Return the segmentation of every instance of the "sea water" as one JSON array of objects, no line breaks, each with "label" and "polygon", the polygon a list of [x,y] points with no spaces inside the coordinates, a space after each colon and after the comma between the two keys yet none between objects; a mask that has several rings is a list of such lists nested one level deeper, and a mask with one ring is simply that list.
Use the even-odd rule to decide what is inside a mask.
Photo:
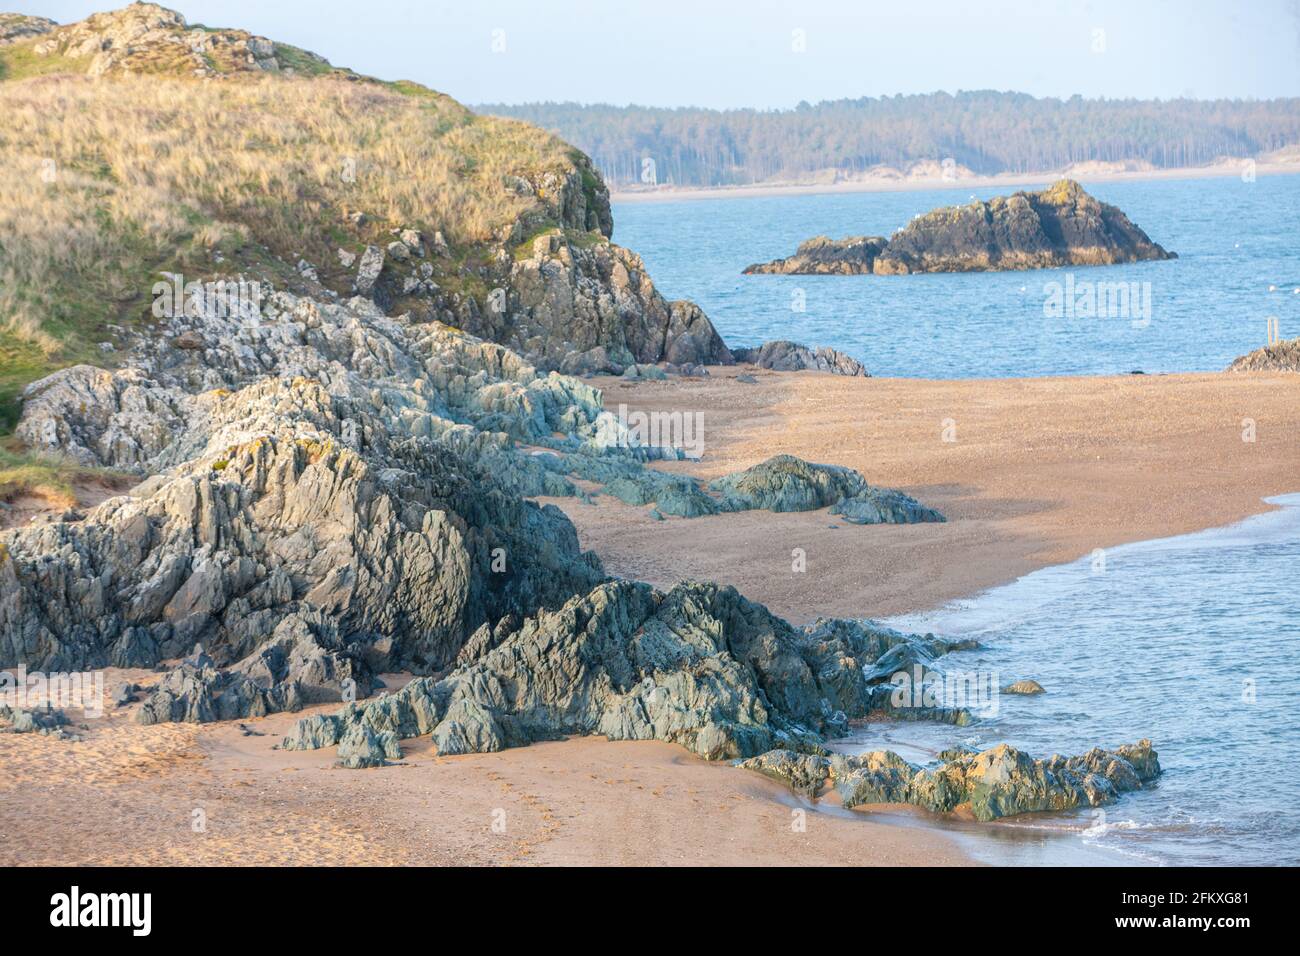
[{"label": "sea water", "polygon": [[[1037,757],[1152,739],[1165,772],[1156,785],[1103,808],[980,824],[920,816],[952,831],[977,858],[1003,863],[1300,864],[1300,820],[1292,804],[1300,776],[1300,494],[1273,499],[1279,508],[1228,528],[1108,549],[933,612],[890,620],[896,627],[980,639],[984,649],[948,656],[944,668],[996,672],[1001,683],[1034,678],[1048,690],[1042,697],[999,696],[997,713],[967,727],[908,722],[871,724],[835,746],[847,752],[889,748],[920,764],[956,743],[980,749],[1006,741]],[[1015,188],[780,196],[615,204],[616,240],[639,251],[664,295],[697,300],[733,346],[783,338],[845,350],[878,375],[941,378],[1214,371],[1265,342],[1267,317],[1277,315],[1284,337],[1300,336],[1300,175],[1089,184],[1087,190],[1115,205],[1180,259],[1121,266],[1007,273],[900,276],[742,276],[745,265],[789,254],[811,235],[889,234],[919,212]],[[1048,315],[1056,290],[1089,282],[1149,283],[1150,315]],[[917,814],[898,813],[895,822],[916,826]]]},{"label": "sea water", "polygon": [[[1172,180],[1082,183],[1097,199],[1117,205],[1155,241],[1180,255],[1176,260],[1101,267],[1018,272],[897,276],[744,276],[744,266],[792,254],[800,242],[813,236],[888,235],[917,215],[944,206],[1011,193],[1018,185],[902,192],[853,193],[614,203],[615,240],[641,254],[656,285],[669,299],[688,298],[700,304],[729,344],[741,347],[779,338],[843,350],[864,363],[873,375],[936,378],[1007,377],[1221,370],[1235,357],[1266,344],[1268,317],[1278,316],[1282,337],[1300,337],[1300,333],[1300,174]],[[1099,314],[1086,315],[1087,283],[1123,283],[1131,294],[1127,311],[1118,293],[1100,294]],[[1054,308],[1069,288],[1085,308]]]},{"label": "sea water", "polygon": [[1111,805],[1061,814],[1033,814],[986,825],[948,824],[976,856],[993,862],[1300,865],[1300,819],[1293,805],[1300,774],[1300,493],[1268,499],[1280,507],[1229,527],[1106,549],[1073,563],[1039,570],[1010,584],[932,612],[897,617],[885,622],[903,630],[979,639],[983,648],[945,656],[941,668],[994,674],[1000,685],[1025,677],[1039,681],[1047,693],[1035,696],[999,695],[996,712],[966,727],[914,722],[872,723],[834,746],[845,753],[890,748],[916,763],[930,762],[938,751],[960,743],[979,750],[1005,741],[1037,758],[1152,739],[1164,772],[1152,788],[1127,794]]}]

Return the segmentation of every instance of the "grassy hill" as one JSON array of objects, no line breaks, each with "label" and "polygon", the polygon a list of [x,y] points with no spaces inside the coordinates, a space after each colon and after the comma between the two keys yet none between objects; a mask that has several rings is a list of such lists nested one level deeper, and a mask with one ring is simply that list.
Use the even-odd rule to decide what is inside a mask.
[{"label": "grassy hill", "polygon": [[[164,271],[208,279],[252,273],[285,288],[300,278],[295,265],[304,260],[316,267],[322,286],[349,295],[352,279],[337,252],[360,253],[367,244],[388,242],[398,227],[444,236],[448,252],[436,262],[439,287],[481,296],[474,279],[485,255],[547,227],[609,229],[604,187],[584,156],[553,135],[519,121],[479,116],[444,95],[410,82],[385,82],[338,69],[316,55],[240,31],[187,25],[179,14],[151,4],[138,4],[64,27],[7,14],[0,21],[0,305],[0,435],[13,428],[21,389],[36,378],[75,361],[109,365],[120,328],[151,321],[151,288]],[[586,209],[605,209],[598,222],[575,223],[562,185],[576,181],[587,195]]]}]

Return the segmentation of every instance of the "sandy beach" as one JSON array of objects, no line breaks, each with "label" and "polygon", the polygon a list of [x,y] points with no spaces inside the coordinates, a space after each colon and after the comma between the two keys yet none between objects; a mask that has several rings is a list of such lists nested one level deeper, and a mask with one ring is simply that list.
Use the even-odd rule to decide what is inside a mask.
[{"label": "sandy beach", "polygon": [[[665,584],[685,577],[724,581],[797,623],[825,616],[883,616],[922,610],[1002,584],[1043,566],[1071,561],[1100,548],[1224,525],[1270,508],[1262,498],[1300,490],[1300,376],[1197,374],[947,381],[842,377],[812,373],[756,372],[757,384],[735,382],[736,370],[716,370],[712,378],[639,383],[602,379],[606,408],[702,413],[706,451],[701,460],[660,466],[708,478],[745,468],[778,453],[857,468],[874,484],[903,489],[950,519],[944,524],[855,527],[824,511],[778,515],[765,512],[658,521],[607,496],[590,506],[553,498],[575,521],[584,547],[596,550],[612,573]],[[807,573],[791,572],[791,549],[806,552]],[[1242,441],[1244,419],[1255,421],[1254,442]]]},{"label": "sandy beach", "polygon": [[[686,200],[874,192],[901,192],[949,189],[1042,188],[1062,178],[1074,178],[1086,184],[1115,182],[1240,177],[1246,169],[1246,160],[1217,163],[1210,166],[1136,170],[1085,169],[1023,173],[1002,173],[990,176],[966,175],[953,178],[930,176],[873,177],[825,182],[779,182],[720,187],[687,187],[670,185],[636,188],[616,188],[611,191],[611,201],[618,203],[663,202]],[[1256,177],[1300,174],[1300,164],[1256,162],[1252,172]]]},{"label": "sandy beach", "polygon": [[[605,495],[592,504],[556,498],[612,573],[668,584],[689,577],[721,580],[800,623],[821,615],[876,616],[925,609],[1102,547],[1224,524],[1265,509],[1262,497],[1300,489],[1300,376],[1214,374],[941,382],[756,371],[757,384],[736,381],[737,369],[721,369],[708,378],[635,383],[601,378],[607,407],[703,413],[704,459],[665,466],[710,478],[782,452],[858,468],[874,483],[902,488],[948,515],[947,524],[857,527],[822,512],[656,520]],[[405,741],[403,765],[368,771],[334,770],[332,750],[294,753],[274,747],[299,714],[282,714],[237,724],[140,726],[111,706],[104,718],[84,721],[81,742],[0,734],[0,831],[24,835],[0,846],[0,865],[47,864],[779,864],[959,864],[972,862],[951,836],[913,817],[810,807],[779,784],[661,743],[574,739],[492,754],[440,758],[425,740]],[[806,551],[808,572],[792,574],[790,551]],[[159,675],[137,671],[106,678],[152,682]],[[1245,418],[1255,420],[1255,442],[1241,441]]]}]

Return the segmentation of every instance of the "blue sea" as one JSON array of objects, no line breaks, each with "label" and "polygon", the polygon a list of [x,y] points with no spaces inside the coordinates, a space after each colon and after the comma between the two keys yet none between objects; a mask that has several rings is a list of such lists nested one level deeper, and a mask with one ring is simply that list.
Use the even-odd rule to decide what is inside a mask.
[{"label": "blue sea", "polygon": [[[944,667],[1040,682],[1048,693],[1033,697],[1000,696],[997,713],[965,728],[921,723],[871,724],[835,746],[847,752],[890,748],[921,764],[954,743],[982,748],[1006,741],[1038,757],[1152,738],[1165,771],[1155,788],[1126,795],[1110,807],[981,824],[934,818],[980,860],[1019,864],[1300,864],[1300,819],[1293,808],[1300,770],[1300,493],[1273,499],[1278,508],[1227,528],[1117,547],[1069,565],[1048,568],[960,603],[888,622],[905,630],[977,637],[985,648],[946,657]],[[955,275],[814,277],[742,276],[745,265],[790,254],[808,236],[888,235],[918,213],[969,199],[970,190],[809,195],[615,204],[616,240],[639,251],[664,295],[697,300],[732,346],[783,338],[845,350],[875,375],[950,378],[1215,371],[1266,341],[1266,318],[1277,315],[1283,337],[1300,336],[1300,228],[1300,176],[1084,184],[1096,197],[1119,206],[1156,241],[1179,254],[1177,260],[1101,268]],[[1100,281],[1150,284],[1150,315],[1049,315],[1044,306],[1055,286]],[[889,810],[881,818],[914,827],[917,815]],[[980,199],[1012,191],[975,189]]]},{"label": "blue sea", "polygon": [[[1180,255],[1176,260],[1095,268],[1002,273],[889,276],[743,276],[744,266],[792,254],[800,242],[813,236],[886,235],[933,208],[1006,194],[1022,186],[614,203],[615,240],[641,254],[656,285],[669,299],[690,298],[700,304],[730,345],[747,346],[778,337],[843,350],[862,362],[873,375],[937,378],[1007,377],[1221,370],[1235,357],[1266,344],[1268,316],[1278,316],[1283,337],[1300,337],[1300,177],[1286,174],[1243,182],[1240,177],[1083,184],[1097,198],[1118,206],[1155,241]],[[1113,308],[1100,318],[1044,308],[1049,298],[1068,283],[1123,282],[1134,290],[1127,316]]]},{"label": "blue sea", "polygon": [[1048,693],[1031,697],[999,695],[996,713],[964,728],[925,723],[871,724],[836,747],[847,752],[892,748],[917,763],[956,743],[982,749],[1004,741],[1039,757],[1152,738],[1164,772],[1153,789],[1125,795],[1108,807],[1058,815],[1030,815],[990,825],[951,825],[975,855],[993,862],[1300,865],[1300,821],[1291,802],[1300,781],[1300,725],[1296,721],[1300,687],[1300,493],[1269,499],[1280,508],[1225,528],[1116,547],[1071,564],[1038,570],[1015,582],[936,611],[893,618],[888,623],[905,630],[977,638],[984,648],[946,656],[942,666],[960,671],[995,674],[1000,685],[1025,677],[1039,681]]}]

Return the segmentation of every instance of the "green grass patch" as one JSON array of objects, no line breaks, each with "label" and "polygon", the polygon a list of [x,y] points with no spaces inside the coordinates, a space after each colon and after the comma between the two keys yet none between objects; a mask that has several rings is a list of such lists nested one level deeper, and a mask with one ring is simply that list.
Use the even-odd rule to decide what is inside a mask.
[{"label": "green grass patch", "polygon": [[0,448],[0,500],[7,501],[24,494],[36,494],[50,499],[53,504],[71,507],[78,504],[76,484],[88,481],[99,481],[109,484],[125,483],[130,480],[129,475],[110,469],[89,467],[63,458]]}]

